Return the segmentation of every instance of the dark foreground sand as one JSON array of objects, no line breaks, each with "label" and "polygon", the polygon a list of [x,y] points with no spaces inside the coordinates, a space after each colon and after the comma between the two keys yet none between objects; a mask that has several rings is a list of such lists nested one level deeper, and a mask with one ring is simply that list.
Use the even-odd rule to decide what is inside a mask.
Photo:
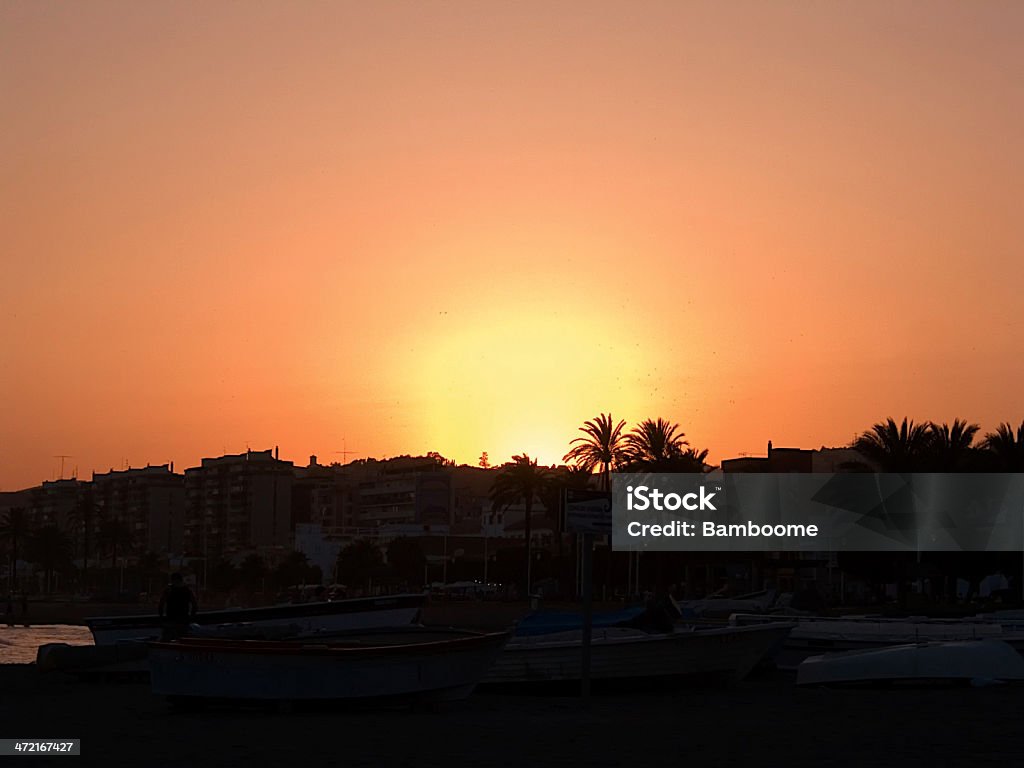
[{"label": "dark foreground sand", "polygon": [[[692,688],[652,694],[607,695],[594,698],[588,710],[574,698],[477,693],[465,703],[427,711],[318,710],[290,712],[220,710],[188,713],[173,712],[144,685],[87,683],[39,674],[32,666],[0,666],[0,737],[82,738],[82,763],[109,766],[359,766],[594,765],[605,766],[672,765],[681,766],[754,765],[803,766],[1024,765],[1024,729],[1020,727],[1024,688],[1008,687],[915,690],[796,690],[790,678],[775,674],[725,689]],[[24,759],[34,765],[54,763],[56,758]]]}]

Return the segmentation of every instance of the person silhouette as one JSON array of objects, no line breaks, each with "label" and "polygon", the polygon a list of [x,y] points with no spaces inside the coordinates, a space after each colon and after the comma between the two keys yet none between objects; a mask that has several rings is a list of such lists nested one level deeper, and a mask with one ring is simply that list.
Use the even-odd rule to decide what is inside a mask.
[{"label": "person silhouette", "polygon": [[176,639],[186,634],[189,626],[197,611],[197,601],[191,589],[185,584],[181,573],[174,573],[171,577],[171,582],[164,590],[159,603],[158,612],[163,624],[161,639],[166,641]]}]

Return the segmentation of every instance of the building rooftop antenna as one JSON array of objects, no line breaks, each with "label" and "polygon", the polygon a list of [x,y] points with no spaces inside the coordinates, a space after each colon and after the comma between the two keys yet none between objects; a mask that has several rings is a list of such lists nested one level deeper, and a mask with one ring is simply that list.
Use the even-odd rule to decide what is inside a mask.
[{"label": "building rooftop antenna", "polygon": [[347,464],[347,456],[351,454],[354,455],[358,453],[357,451],[347,451],[347,444],[345,438],[343,438],[343,450],[339,451],[333,451],[332,453],[338,454],[342,454],[342,465]]},{"label": "building rooftop antenna", "polygon": [[63,477],[64,473],[65,461],[68,458],[74,458],[70,455],[62,455],[55,455],[54,458],[59,458],[61,461],[60,468],[60,472],[59,479],[64,479]]}]

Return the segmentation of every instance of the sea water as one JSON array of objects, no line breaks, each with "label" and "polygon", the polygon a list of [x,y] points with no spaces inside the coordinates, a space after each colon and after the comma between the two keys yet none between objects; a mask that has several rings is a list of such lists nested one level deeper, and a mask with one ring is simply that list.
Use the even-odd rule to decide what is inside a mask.
[{"label": "sea water", "polygon": [[0,623],[0,664],[19,664],[35,662],[39,646],[49,643],[66,643],[70,645],[93,645],[93,640],[89,630],[86,626],[70,625],[33,625],[26,627],[19,625],[12,627]]}]

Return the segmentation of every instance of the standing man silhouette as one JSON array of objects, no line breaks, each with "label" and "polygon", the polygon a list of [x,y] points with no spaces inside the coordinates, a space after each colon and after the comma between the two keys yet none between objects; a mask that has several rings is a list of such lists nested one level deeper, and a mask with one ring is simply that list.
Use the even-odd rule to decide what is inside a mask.
[{"label": "standing man silhouette", "polygon": [[181,573],[174,573],[171,577],[171,582],[165,589],[160,600],[158,612],[163,624],[161,639],[166,641],[176,639],[185,635],[191,622],[197,611],[197,601],[191,589],[185,584]]}]

